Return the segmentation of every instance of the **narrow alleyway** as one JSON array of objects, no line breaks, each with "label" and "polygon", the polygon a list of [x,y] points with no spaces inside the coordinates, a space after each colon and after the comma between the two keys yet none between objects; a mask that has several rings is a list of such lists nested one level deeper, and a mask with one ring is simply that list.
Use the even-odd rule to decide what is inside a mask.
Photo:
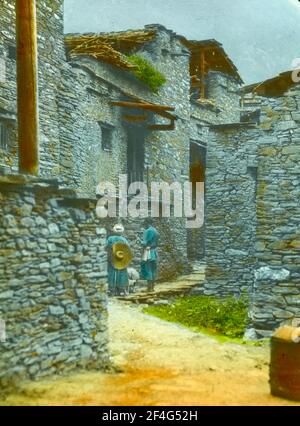
[{"label": "narrow alleyway", "polygon": [[179,276],[178,278],[165,282],[155,284],[154,292],[147,292],[147,283],[142,286],[136,285],[133,293],[129,293],[127,296],[119,297],[120,300],[142,304],[152,304],[156,302],[160,302],[163,300],[169,300],[175,297],[194,294],[203,294],[205,275],[205,264],[195,262],[193,265],[193,270],[189,275]]},{"label": "narrow alleyway", "polygon": [[127,302],[112,300],[109,307],[110,315],[111,350],[114,363],[121,372],[113,374],[106,374],[94,372],[78,374],[65,378],[46,380],[25,385],[21,394],[10,396],[5,404],[34,405],[204,405],[289,405],[294,403],[269,396],[268,373],[269,350],[268,346],[259,347],[232,343],[221,343],[208,336],[196,333],[175,324],[168,323],[156,318],[143,314],[140,307]]}]

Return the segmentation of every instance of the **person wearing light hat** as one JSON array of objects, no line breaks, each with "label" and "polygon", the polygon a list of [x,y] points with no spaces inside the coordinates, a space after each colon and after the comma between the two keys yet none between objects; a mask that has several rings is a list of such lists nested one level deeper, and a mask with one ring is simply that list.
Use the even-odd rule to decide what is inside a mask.
[{"label": "person wearing light hat", "polygon": [[121,235],[124,233],[124,228],[122,224],[116,224],[113,228],[113,234],[107,238],[107,242],[106,246],[108,253],[108,279],[109,295],[125,295],[128,287],[129,281],[127,270],[127,261],[128,253],[130,253],[129,244],[128,240]]}]

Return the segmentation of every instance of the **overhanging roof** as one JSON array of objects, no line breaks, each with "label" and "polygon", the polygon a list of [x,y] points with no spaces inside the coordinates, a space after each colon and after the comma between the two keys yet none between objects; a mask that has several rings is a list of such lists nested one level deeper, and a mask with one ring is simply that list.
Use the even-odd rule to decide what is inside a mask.
[{"label": "overhanging roof", "polygon": [[[175,122],[178,118],[176,114],[171,113],[170,111],[175,111],[175,107],[171,106],[156,104],[146,101],[138,97],[128,94],[128,97],[132,99],[130,101],[118,100],[114,100],[110,102],[113,106],[136,110],[149,111],[171,121],[167,124],[152,124],[147,127],[150,130],[157,130],[166,131],[175,129]],[[147,120],[147,116],[145,115],[140,116],[128,115],[127,114],[122,117],[127,121],[140,121],[142,122]]]},{"label": "overhanging roof", "polygon": [[125,54],[140,47],[145,43],[152,40],[155,35],[155,30],[130,30],[124,32],[89,34],[69,34],[65,36],[65,44],[67,48],[67,52],[70,58],[76,58],[80,56],[89,56],[94,58],[114,65],[120,68],[127,69],[133,69],[136,67],[128,61]]},{"label": "overhanging roof", "polygon": [[128,61],[126,54],[139,49],[146,43],[153,40],[158,32],[164,30],[168,32],[178,39],[191,53],[191,75],[195,74],[193,71],[199,64],[199,56],[205,51],[205,57],[206,69],[218,71],[232,76],[240,82],[243,82],[236,67],[223,49],[222,44],[213,39],[201,41],[189,40],[158,24],[148,25],[143,30],[131,30],[119,32],[106,33],[72,34],[65,35],[65,43],[69,57],[74,58],[82,56],[89,56],[94,58],[114,65],[120,68],[130,70],[136,67]]},{"label": "overhanging roof", "polygon": [[242,88],[242,93],[254,93],[266,97],[277,97],[281,96],[290,89],[293,85],[297,84],[292,79],[292,71],[286,71],[270,79],[265,80],[265,81],[249,85]]},{"label": "overhanging roof", "polygon": [[217,71],[230,75],[236,79],[241,83],[244,83],[239,73],[237,68],[228,56],[225,51],[221,43],[213,39],[205,40],[201,41],[189,40],[181,36],[182,43],[190,50],[192,55],[191,60],[191,74],[193,74],[193,68],[197,67],[199,63],[199,57],[201,53],[205,53],[205,61],[207,65],[208,70]]}]

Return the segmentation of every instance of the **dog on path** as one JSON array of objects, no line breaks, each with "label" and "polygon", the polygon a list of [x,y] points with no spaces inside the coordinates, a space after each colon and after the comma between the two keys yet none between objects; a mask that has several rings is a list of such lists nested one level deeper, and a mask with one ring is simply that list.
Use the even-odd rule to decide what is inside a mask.
[{"label": "dog on path", "polygon": [[135,290],[135,286],[136,282],[140,279],[140,276],[138,272],[135,268],[131,267],[130,266],[127,270],[129,280],[128,289],[128,293],[133,293]]}]

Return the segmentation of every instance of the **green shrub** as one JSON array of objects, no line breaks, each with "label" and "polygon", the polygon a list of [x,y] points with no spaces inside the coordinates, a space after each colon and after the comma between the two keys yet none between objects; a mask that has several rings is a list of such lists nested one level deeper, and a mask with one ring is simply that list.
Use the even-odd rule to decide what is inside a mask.
[{"label": "green shrub", "polygon": [[177,299],[173,305],[153,306],[147,308],[143,311],[165,320],[178,323],[188,327],[195,328],[199,330],[205,328],[210,332],[222,334],[228,337],[235,338],[242,337],[246,328],[248,316],[248,302],[246,298],[242,297],[238,299],[231,297],[221,300],[213,297],[203,296],[193,296],[191,297]]},{"label": "green shrub", "polygon": [[166,83],[166,79],[164,75],[157,70],[144,58],[140,56],[136,55],[132,55],[127,57],[128,60],[137,67],[134,71],[134,74],[143,82],[148,85],[153,92],[157,93],[159,88]]}]

